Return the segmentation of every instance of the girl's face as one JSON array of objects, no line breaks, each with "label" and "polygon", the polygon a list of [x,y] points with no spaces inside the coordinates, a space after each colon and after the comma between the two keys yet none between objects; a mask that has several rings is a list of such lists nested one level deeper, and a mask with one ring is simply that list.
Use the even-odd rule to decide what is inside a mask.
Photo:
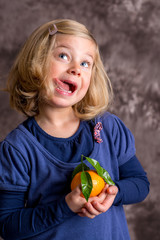
[{"label": "girl's face", "polygon": [[96,46],[93,41],[80,37],[69,35],[57,34],[55,47],[52,54],[51,60],[49,80],[53,90],[52,96],[49,103],[53,106],[62,108],[70,107],[82,100],[86,93],[89,87],[91,78],[93,63],[94,65],[95,51]]}]

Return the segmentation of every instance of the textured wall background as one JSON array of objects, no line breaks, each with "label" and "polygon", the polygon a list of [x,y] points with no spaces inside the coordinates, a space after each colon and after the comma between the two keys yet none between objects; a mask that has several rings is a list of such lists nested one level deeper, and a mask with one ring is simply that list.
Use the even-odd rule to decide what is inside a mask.
[{"label": "textured wall background", "polygon": [[[151,190],[147,199],[142,203],[125,207],[130,232],[132,240],[148,240],[152,239],[156,240],[160,240],[160,209],[159,205],[160,199],[159,183],[160,155],[160,72],[160,13],[160,0],[94,0],[90,1],[82,0],[48,0],[44,1],[40,0],[35,1],[29,0],[0,0],[0,87],[4,87],[8,72],[20,48],[28,36],[35,28],[43,23],[56,18],[69,18],[77,20],[86,25],[94,34],[100,46],[105,67],[113,84],[115,95],[115,102],[111,110],[119,116],[127,125],[132,131],[135,137],[136,141],[137,154],[143,166],[147,172],[151,185]],[[9,108],[8,96],[6,93],[0,92],[0,141],[4,138],[8,132],[25,118]]]}]

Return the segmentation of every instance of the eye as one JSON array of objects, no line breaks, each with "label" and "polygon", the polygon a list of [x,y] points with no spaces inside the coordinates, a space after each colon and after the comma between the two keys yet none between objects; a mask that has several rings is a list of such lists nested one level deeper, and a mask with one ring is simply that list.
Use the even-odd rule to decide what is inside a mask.
[{"label": "eye", "polygon": [[61,53],[60,55],[59,53],[59,57],[64,60],[67,60],[68,58],[68,57],[65,53]]},{"label": "eye", "polygon": [[81,67],[82,66],[86,68],[88,68],[90,64],[88,63],[90,62],[84,61],[81,63]]}]

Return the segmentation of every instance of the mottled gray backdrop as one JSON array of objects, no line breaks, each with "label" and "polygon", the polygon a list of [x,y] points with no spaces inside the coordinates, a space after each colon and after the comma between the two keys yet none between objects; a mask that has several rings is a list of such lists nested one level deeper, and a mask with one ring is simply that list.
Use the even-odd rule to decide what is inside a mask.
[{"label": "mottled gray backdrop", "polygon": [[[159,180],[160,164],[159,160],[160,156],[160,0],[87,0],[48,0],[44,1],[40,0],[0,0],[0,87],[4,87],[8,72],[21,46],[32,31],[38,26],[45,22],[58,18],[69,18],[77,20],[86,25],[93,33],[99,44],[105,67],[113,84],[115,95],[115,102],[111,110],[119,116],[127,125],[132,131],[136,140],[136,144],[137,154],[143,166],[147,172],[151,185],[150,193],[146,200],[142,203],[125,207],[130,232],[132,240],[160,240],[160,193]],[[24,117],[10,109],[7,93],[0,92],[0,140],[2,140],[8,132],[17,126],[24,118]]]}]

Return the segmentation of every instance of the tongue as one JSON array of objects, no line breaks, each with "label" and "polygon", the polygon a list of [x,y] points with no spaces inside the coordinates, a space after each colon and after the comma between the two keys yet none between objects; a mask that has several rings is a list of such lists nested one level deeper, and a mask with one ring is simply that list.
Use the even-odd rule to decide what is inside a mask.
[{"label": "tongue", "polygon": [[69,84],[63,82],[57,79],[57,85],[58,87],[63,89],[67,91],[69,91]]}]

